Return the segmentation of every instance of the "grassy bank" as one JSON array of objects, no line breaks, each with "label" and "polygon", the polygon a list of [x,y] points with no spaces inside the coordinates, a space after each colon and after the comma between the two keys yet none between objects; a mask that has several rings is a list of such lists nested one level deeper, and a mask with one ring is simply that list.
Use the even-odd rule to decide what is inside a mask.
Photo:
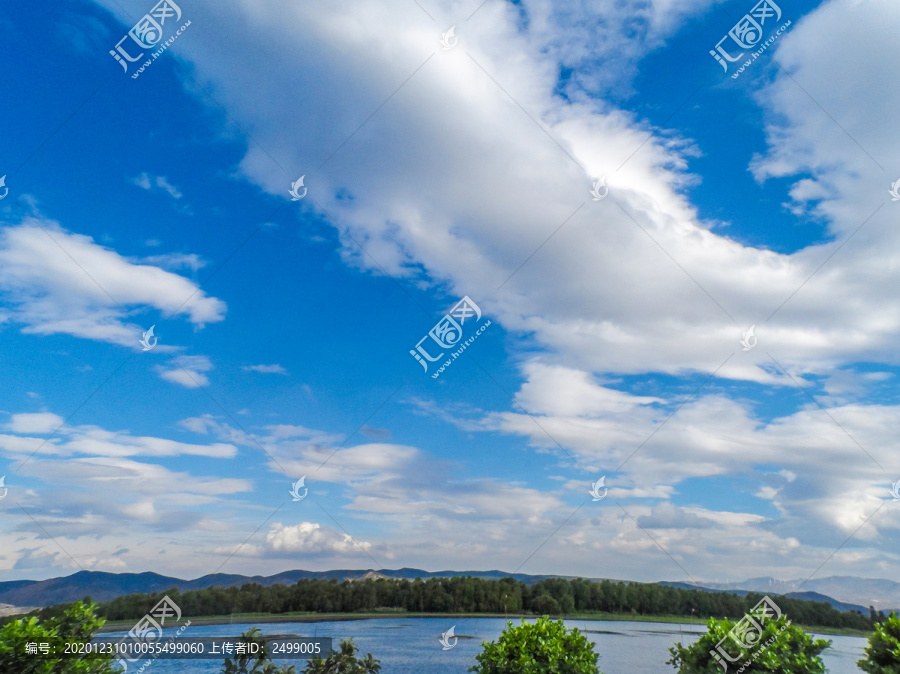
[{"label": "grassy bank", "polygon": [[[238,624],[257,624],[286,622],[309,623],[347,621],[392,618],[430,618],[453,619],[490,618],[504,618],[517,621],[521,618],[536,618],[531,614],[461,613],[418,613],[399,610],[387,610],[375,612],[341,613],[286,613],[282,614],[260,613],[248,613],[191,617],[191,626],[200,626]],[[646,616],[631,614],[593,613],[577,613],[565,616],[554,616],[569,620],[621,621],[661,623],[705,625],[707,619],[678,616]],[[839,629],[800,625],[808,632],[824,635],[867,637],[869,632],[850,629]],[[127,631],[134,626],[135,620],[108,621],[99,632]]]}]

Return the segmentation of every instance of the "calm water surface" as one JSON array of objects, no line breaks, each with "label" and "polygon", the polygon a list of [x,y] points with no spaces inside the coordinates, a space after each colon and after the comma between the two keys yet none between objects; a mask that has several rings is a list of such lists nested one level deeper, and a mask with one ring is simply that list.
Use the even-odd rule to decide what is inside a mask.
[{"label": "calm water surface", "polygon": [[[362,654],[370,652],[382,662],[382,674],[462,674],[475,663],[474,656],[481,651],[481,642],[496,640],[506,625],[505,619],[485,618],[466,619],[410,618],[308,623],[271,623],[259,625],[263,634],[333,637],[336,649],[340,639],[353,638]],[[691,643],[704,631],[697,626],[660,623],[573,620],[564,622],[570,627],[577,627],[593,643],[600,654],[599,665],[603,674],[675,674],[675,669],[664,662],[670,657],[667,649],[676,642]],[[822,654],[829,674],[860,674],[855,662],[861,657],[867,640],[857,637],[834,636],[829,649]],[[177,673],[218,674],[222,671],[222,660],[158,660],[144,670],[144,674],[173,674]],[[182,636],[238,636],[253,624],[187,627]],[[459,638],[455,647],[444,652],[439,641],[440,635],[453,625]],[[306,661],[278,659],[279,664],[295,664],[301,673]],[[138,669],[132,664],[127,674],[134,674]],[[164,630],[168,636],[174,634],[174,630]]]}]

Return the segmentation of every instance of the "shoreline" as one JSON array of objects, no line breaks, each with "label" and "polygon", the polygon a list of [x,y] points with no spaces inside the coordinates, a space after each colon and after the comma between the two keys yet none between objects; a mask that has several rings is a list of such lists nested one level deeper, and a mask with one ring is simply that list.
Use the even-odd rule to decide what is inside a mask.
[{"label": "shoreline", "polygon": [[[407,619],[448,619],[503,618],[517,622],[522,618],[533,619],[538,617],[532,614],[464,613],[426,613],[398,611],[383,611],[359,613],[333,613],[239,614],[191,617],[191,626],[206,626],[236,624],[297,623],[314,623],[396,618]],[[585,613],[564,616],[551,616],[552,618],[573,621],[583,620],[608,622],[613,621],[661,623],[706,626],[706,619],[677,616],[646,616],[630,614]],[[868,632],[858,630],[816,627],[800,625],[808,633],[829,636],[851,636],[864,638],[869,636]],[[125,631],[133,627],[136,619],[130,620],[107,621],[97,633]]]}]

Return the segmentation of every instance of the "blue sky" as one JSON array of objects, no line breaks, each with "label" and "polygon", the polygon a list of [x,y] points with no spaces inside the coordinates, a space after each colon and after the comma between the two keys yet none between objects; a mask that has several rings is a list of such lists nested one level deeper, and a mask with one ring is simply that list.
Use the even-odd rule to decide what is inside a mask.
[{"label": "blue sky", "polygon": [[[264,575],[287,569],[368,568],[483,569],[651,580],[848,575],[895,578],[900,515],[890,489],[898,479],[898,255],[897,208],[888,191],[900,174],[892,103],[900,103],[900,88],[885,74],[900,10],[885,0],[780,3],[781,18],[764,22],[763,41],[791,23],[736,80],[708,54],[754,3],[728,2],[467,3],[353,2],[277,9],[257,0],[226,5],[184,0],[162,27],[164,42],[190,21],[165,52],[139,73],[143,57],[124,70],[109,53],[154,3],[101,1],[53,7],[9,6],[0,15],[0,36],[9,47],[2,86],[0,169],[9,192],[0,202],[0,471],[5,476],[3,578],[47,578],[80,570],[151,571],[190,578],[218,571]],[[441,351],[428,332],[466,295],[483,313],[461,325],[467,350],[435,378],[440,359],[425,372],[410,353],[424,336],[428,354]],[[288,492],[302,475],[310,492],[296,503]],[[594,502],[587,491],[603,475],[608,495]],[[302,174],[307,194],[293,202],[288,190]],[[144,352],[139,340],[152,325],[158,344]],[[740,339],[752,324],[758,343],[743,351]],[[591,186],[603,176],[609,193],[594,201]],[[457,41],[444,50],[440,38],[452,25]]]}]

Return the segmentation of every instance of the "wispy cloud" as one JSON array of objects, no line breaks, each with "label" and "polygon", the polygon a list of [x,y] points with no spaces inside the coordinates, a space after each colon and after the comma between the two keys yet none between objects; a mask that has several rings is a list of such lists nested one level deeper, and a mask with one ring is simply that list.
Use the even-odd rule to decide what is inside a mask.
[{"label": "wispy cloud", "polygon": [[37,334],[68,334],[77,337],[135,347],[140,337],[140,328],[129,321],[134,310],[151,309],[183,315],[198,327],[224,319],[226,306],[223,301],[209,296],[192,281],[149,264],[137,264],[86,236],[68,232],[52,221],[29,218],[25,224],[0,229],[0,292],[10,308],[8,319],[23,326],[23,332]]},{"label": "wispy cloud", "polygon": [[267,374],[276,374],[287,375],[288,371],[284,367],[279,364],[272,364],[270,365],[261,364],[257,365],[242,366],[241,370],[252,372]]},{"label": "wispy cloud", "polygon": [[167,366],[159,365],[155,367],[162,379],[189,388],[196,388],[209,385],[209,381],[204,373],[213,369],[213,364],[207,356],[199,355],[184,355],[172,359]]},{"label": "wispy cloud", "polygon": [[170,183],[166,177],[162,176],[154,176],[144,172],[129,181],[135,185],[145,190],[150,190],[157,188],[166,192],[174,199],[181,199],[183,195],[177,188]]}]

